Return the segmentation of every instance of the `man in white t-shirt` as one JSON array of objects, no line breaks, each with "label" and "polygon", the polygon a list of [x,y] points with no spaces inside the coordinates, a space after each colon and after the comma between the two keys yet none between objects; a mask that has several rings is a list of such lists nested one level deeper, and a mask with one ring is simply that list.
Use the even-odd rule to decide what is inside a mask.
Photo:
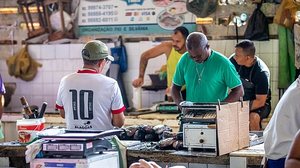
[{"label": "man in white t-shirt", "polygon": [[112,127],[122,127],[125,119],[124,114],[125,108],[117,81],[102,74],[100,74],[108,60],[113,62],[114,58],[108,54],[108,49],[106,45],[100,41],[94,40],[85,44],[82,50],[83,64],[84,62],[83,68],[74,73],[64,76],[60,83],[56,102],[56,106],[60,111],[61,116],[66,119],[67,129],[79,129],[83,130],[87,129],[92,130],[109,130],[114,128]]},{"label": "man in white t-shirt", "polygon": [[264,142],[265,154],[268,160],[267,163],[269,168],[284,168],[285,159],[290,149],[293,140],[297,132],[300,128],[300,101],[299,103],[300,95],[300,75],[297,80],[291,84],[291,85],[286,91],[278,103],[274,111],[272,118],[267,126],[264,131]]}]

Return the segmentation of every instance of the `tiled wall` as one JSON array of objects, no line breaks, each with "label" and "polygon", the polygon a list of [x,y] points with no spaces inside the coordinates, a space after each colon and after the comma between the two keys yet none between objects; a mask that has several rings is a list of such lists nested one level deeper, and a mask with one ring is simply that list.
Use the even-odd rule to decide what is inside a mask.
[{"label": "tiled wall", "polygon": [[[49,45],[44,44],[42,45],[29,45],[29,54],[44,66],[39,69],[37,76],[33,81],[27,82],[15,78],[8,75],[5,59],[0,57],[0,72],[5,82],[17,82],[17,88],[9,106],[12,107],[20,107],[19,96],[26,96],[30,104],[41,105],[43,101],[48,102],[48,105],[53,108],[55,103],[56,95],[60,79],[67,74],[73,72],[82,67],[81,52],[82,44],[71,44]],[[158,91],[140,91],[141,96],[137,96],[133,92],[134,90],[131,84],[132,80],[138,76],[138,71],[140,56],[142,52],[160,43],[148,41],[141,41],[143,42],[127,43],[125,45],[127,49],[128,57],[128,68],[127,72],[123,74],[123,79],[130,104],[133,105],[132,100],[134,94],[135,96],[135,100],[140,100],[141,107],[150,107],[154,101],[155,102],[164,100],[164,90]],[[272,97],[273,107],[274,107],[278,100],[277,82],[278,72],[278,40],[269,40],[271,41],[259,42],[255,42],[257,53],[262,60],[264,60],[269,67],[271,72]],[[234,51],[235,40],[211,40],[210,42],[211,48],[223,53],[227,56],[231,55]],[[153,73],[157,70],[166,62],[166,56],[162,56],[150,60],[145,74]],[[150,79],[146,74],[145,79],[145,84],[150,84]],[[108,44],[108,46],[113,47],[113,44]]]}]

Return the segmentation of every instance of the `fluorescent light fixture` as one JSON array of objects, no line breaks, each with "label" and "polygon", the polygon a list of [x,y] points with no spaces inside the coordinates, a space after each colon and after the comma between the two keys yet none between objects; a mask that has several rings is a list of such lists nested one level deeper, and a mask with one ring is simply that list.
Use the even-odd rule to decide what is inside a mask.
[{"label": "fluorescent light fixture", "polygon": [[[33,25],[34,29],[36,30],[40,28],[40,23],[36,22],[34,22]],[[27,23],[23,22],[21,23],[20,24],[20,28],[23,29],[27,29],[26,24]],[[31,26],[28,27],[31,29]]]},{"label": "fluorescent light fixture", "polygon": [[14,14],[18,13],[18,8],[14,7],[6,7],[4,8],[0,8],[0,14]]},{"label": "fluorescent light fixture", "polygon": [[[5,8],[0,8],[0,14],[15,14],[19,13],[19,11],[17,7],[3,7]],[[38,11],[36,6],[31,7],[27,8],[29,9],[30,13],[37,13]],[[41,12],[44,10],[42,9],[44,8],[40,7]],[[24,8],[25,13],[27,13],[27,10]]]},{"label": "fluorescent light fixture", "polygon": [[196,24],[212,24],[213,22],[213,18],[209,17],[205,17],[207,18],[196,18]]}]

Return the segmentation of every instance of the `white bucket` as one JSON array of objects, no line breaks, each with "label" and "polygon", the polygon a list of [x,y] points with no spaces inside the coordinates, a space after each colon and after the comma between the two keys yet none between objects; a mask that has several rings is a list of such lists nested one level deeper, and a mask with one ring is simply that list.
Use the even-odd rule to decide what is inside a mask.
[{"label": "white bucket", "polygon": [[21,143],[29,143],[33,141],[37,136],[37,132],[44,130],[45,126],[45,118],[38,118],[36,119],[25,119],[17,120],[16,124],[17,128],[18,136],[18,141]]}]

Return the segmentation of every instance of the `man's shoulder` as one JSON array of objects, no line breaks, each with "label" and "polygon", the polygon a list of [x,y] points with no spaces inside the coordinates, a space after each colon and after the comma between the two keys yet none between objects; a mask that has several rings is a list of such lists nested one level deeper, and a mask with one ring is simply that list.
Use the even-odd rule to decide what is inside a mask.
[{"label": "man's shoulder", "polygon": [[111,86],[117,84],[117,81],[114,79],[110,77],[103,75],[101,76],[104,78],[101,79],[101,83],[104,84]]},{"label": "man's shoulder", "polygon": [[172,42],[170,41],[165,41],[161,42],[158,46],[159,47],[161,47],[165,49],[171,50],[173,47]]},{"label": "man's shoulder", "polygon": [[257,57],[256,58],[257,62],[255,67],[254,68],[257,73],[265,74],[266,75],[270,75],[270,71],[268,67],[265,62],[261,59]]},{"label": "man's shoulder", "polygon": [[184,64],[191,63],[195,62],[190,58],[190,56],[188,52],[186,52],[183,54],[182,55],[179,62],[178,61],[178,65],[179,63]]}]

